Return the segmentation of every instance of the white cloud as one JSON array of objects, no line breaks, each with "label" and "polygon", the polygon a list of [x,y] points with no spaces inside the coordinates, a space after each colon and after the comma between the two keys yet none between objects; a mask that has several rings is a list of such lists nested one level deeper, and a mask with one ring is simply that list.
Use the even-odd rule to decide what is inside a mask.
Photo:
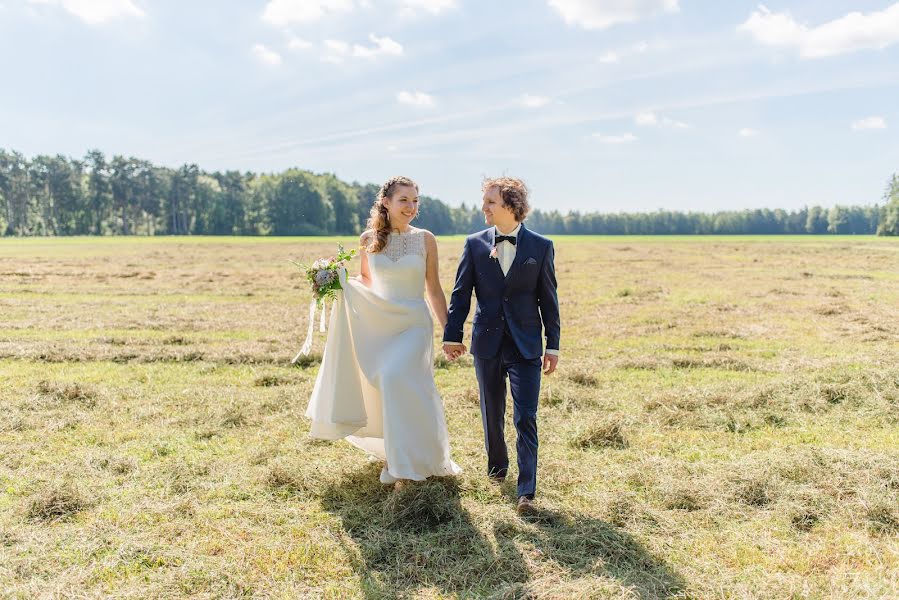
[{"label": "white cloud", "polygon": [[650,112],[648,113],[640,113],[635,116],[635,124],[643,126],[655,126],[658,122],[657,116],[654,113]]},{"label": "white cloud", "polygon": [[253,46],[252,51],[256,58],[267,65],[276,66],[282,64],[282,59],[280,55],[262,44],[257,44]]},{"label": "white cloud", "polygon": [[326,49],[334,52],[338,54],[349,54],[350,51],[350,47],[348,43],[340,40],[326,39],[323,43]]},{"label": "white cloud", "polygon": [[639,139],[630,132],[619,135],[606,135],[599,133],[595,133],[592,137],[605,144],[619,144],[635,142]]},{"label": "white cloud", "polygon": [[660,118],[653,112],[638,113],[634,119],[636,124],[640,126],[657,126],[674,129],[685,129],[690,127],[687,124],[670,118],[671,117],[664,116]]},{"label": "white cloud", "polygon": [[658,50],[668,46],[663,42],[654,42],[651,44],[645,41],[641,41],[629,46],[607,51],[599,57],[599,62],[605,64],[614,64],[629,56],[643,54],[651,50]]},{"label": "white cloud", "polygon": [[879,116],[874,116],[854,121],[851,125],[852,130],[857,130],[886,129],[887,125],[885,119]]},{"label": "white cloud", "polygon": [[401,12],[401,16],[413,16],[423,11],[433,15],[437,15],[446,10],[452,9],[456,7],[456,0],[401,0],[402,7]]},{"label": "white cloud", "polygon": [[737,29],[752,35],[756,41],[764,45],[798,49],[800,56],[807,58],[825,57],[867,49],[882,49],[899,41],[899,2],[883,10],[866,14],[854,12],[816,27],[810,27],[797,21],[788,13],[773,13],[762,4]]},{"label": "white cloud", "polygon": [[738,131],[738,135],[742,137],[755,137],[760,133],[756,130],[751,128],[743,128]]},{"label": "white cloud", "polygon": [[60,6],[86,23],[92,25],[100,25],[117,19],[130,17],[135,18],[142,18],[146,16],[145,12],[134,4],[132,0],[28,0],[32,4],[42,4]]},{"label": "white cloud", "polygon": [[399,56],[403,54],[403,49],[402,45],[388,37],[380,37],[370,33],[369,38],[373,44],[372,46],[365,46],[358,44],[351,45],[346,42],[339,40],[328,39],[323,42],[325,50],[322,60],[326,62],[340,63],[349,58],[375,59],[381,56]]},{"label": "white cloud", "polygon": [[616,24],[636,21],[643,18],[666,12],[677,12],[679,8],[679,0],[548,0],[548,4],[560,14],[568,25],[577,25],[585,29],[604,29]]},{"label": "white cloud", "polygon": [[340,40],[326,39],[323,43],[326,52],[322,55],[323,62],[338,63],[342,63],[351,52],[350,45],[346,42]]},{"label": "white cloud", "polygon": [[299,50],[311,48],[313,46],[312,42],[296,36],[292,36],[288,43],[288,48],[292,50]]},{"label": "white cloud", "polygon": [[382,55],[391,56],[398,56],[403,54],[403,46],[389,37],[379,37],[372,33],[368,36],[374,46],[368,47],[357,44],[353,44],[353,56],[372,59]]},{"label": "white cloud", "polygon": [[275,26],[284,26],[294,23],[308,23],[317,21],[326,16],[350,12],[354,9],[354,0],[270,0],[265,6],[262,16],[263,20]]},{"label": "white cloud", "polygon": [[606,64],[616,63],[620,61],[620,54],[613,51],[609,51],[599,57],[599,62]]},{"label": "white cloud", "polygon": [[397,94],[397,99],[400,103],[414,106],[429,107],[434,105],[434,99],[431,95],[418,91],[412,92],[406,91],[402,91]]},{"label": "white cloud", "polygon": [[551,98],[543,96],[538,96],[527,94],[523,94],[518,100],[520,105],[526,108],[540,108],[547,105],[551,102]]}]

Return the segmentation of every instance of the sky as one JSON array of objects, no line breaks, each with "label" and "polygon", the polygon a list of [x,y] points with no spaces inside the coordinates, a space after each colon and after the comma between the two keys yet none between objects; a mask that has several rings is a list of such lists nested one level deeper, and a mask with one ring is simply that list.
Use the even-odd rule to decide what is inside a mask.
[{"label": "sky", "polygon": [[379,183],[398,173],[416,179],[422,193],[455,205],[479,202],[484,176],[513,175],[528,182],[534,208],[604,212],[670,210],[709,211],[767,207],[793,209],[808,205],[866,205],[881,202],[886,182],[899,165],[899,1],[767,0],[767,4],[727,0],[0,0],[0,146],[26,153],[83,157],[88,149],[139,157],[167,167],[196,162],[204,170],[276,172],[292,167],[332,173],[347,181]]}]

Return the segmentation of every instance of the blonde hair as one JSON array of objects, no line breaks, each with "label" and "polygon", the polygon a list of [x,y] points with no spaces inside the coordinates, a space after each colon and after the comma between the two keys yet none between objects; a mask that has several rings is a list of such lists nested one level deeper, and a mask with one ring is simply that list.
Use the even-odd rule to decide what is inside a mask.
[{"label": "blonde hair", "polygon": [[385,182],[378,191],[377,197],[372,207],[366,227],[372,232],[372,237],[365,249],[372,254],[382,251],[388,242],[391,228],[387,208],[383,201],[389,199],[395,191],[397,187],[404,186],[414,187],[418,192],[418,185],[408,177],[400,176],[394,176]]}]

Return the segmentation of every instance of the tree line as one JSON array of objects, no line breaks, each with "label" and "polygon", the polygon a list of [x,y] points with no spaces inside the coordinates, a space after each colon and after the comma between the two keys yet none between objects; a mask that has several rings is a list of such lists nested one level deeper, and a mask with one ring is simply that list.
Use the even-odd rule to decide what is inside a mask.
[{"label": "tree line", "polygon": [[[0,230],[4,236],[133,235],[350,235],[362,232],[379,185],[343,182],[332,174],[289,169],[280,173],[207,172],[190,163],[177,168],[160,167],[142,159],[117,155],[109,158],[97,150],[90,150],[83,159],[44,155],[29,159],[19,152],[0,149]],[[663,234],[864,234],[899,235],[899,175],[893,175],[887,186],[884,205],[863,206],[805,207],[797,210],[757,209],[708,213],[665,211],[638,213],[567,212],[535,210],[528,217],[529,228],[548,234],[658,235]],[[479,204],[452,207],[437,199],[423,196],[417,224],[438,234],[469,233],[484,228]]]}]

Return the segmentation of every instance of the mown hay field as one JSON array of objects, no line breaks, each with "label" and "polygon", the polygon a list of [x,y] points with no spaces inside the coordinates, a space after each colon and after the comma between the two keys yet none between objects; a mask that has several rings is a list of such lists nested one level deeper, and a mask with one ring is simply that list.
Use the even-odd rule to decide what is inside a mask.
[{"label": "mown hay field", "polygon": [[[899,598],[899,241],[869,237],[558,237],[556,243],[563,326],[561,366],[541,391],[538,517],[524,522],[514,513],[514,476],[500,489],[487,482],[476,384],[470,358],[435,365],[456,460],[466,471],[460,478],[415,484],[397,493],[377,483],[379,467],[346,443],[309,440],[303,413],[319,366],[315,356],[297,366],[289,365],[305,334],[308,291],[289,259],[307,261],[333,252],[338,239],[212,238],[0,239],[0,589],[5,597],[561,598]],[[463,238],[440,239],[442,279],[449,294]],[[315,351],[320,353],[325,336],[316,333]],[[509,444],[515,440],[509,409]]]}]

